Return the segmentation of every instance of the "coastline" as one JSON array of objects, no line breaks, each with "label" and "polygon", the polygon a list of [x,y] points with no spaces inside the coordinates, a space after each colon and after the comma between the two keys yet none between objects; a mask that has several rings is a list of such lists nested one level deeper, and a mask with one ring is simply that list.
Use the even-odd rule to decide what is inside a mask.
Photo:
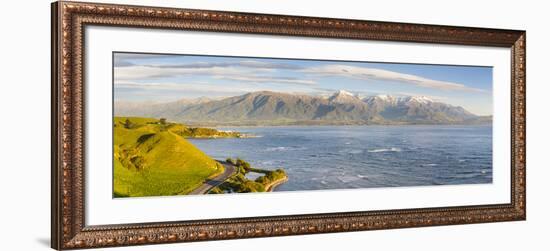
[{"label": "coastline", "polygon": [[173,120],[187,125],[197,127],[213,128],[228,127],[267,127],[290,126],[395,126],[418,125],[427,125],[431,126],[436,125],[460,125],[464,126],[473,125],[493,125],[492,117],[488,120],[477,120],[455,121],[426,121],[422,120],[416,121],[330,121],[308,120],[286,121],[234,121],[230,122],[208,121],[181,121],[176,118]]},{"label": "coastline", "polygon": [[[319,127],[366,127],[364,126],[373,127],[406,127],[421,127],[436,126],[434,125],[445,127],[471,127],[490,126],[494,125],[491,123],[469,124],[424,124],[418,123],[420,124],[333,124],[311,125],[306,124],[302,125],[291,124],[287,125],[214,125],[216,126],[208,125],[202,125],[203,127],[219,129],[230,128],[245,128],[261,128],[278,127],[282,128],[286,127],[291,128],[306,127],[310,127],[314,128]],[[243,138],[256,138],[261,136],[254,135],[247,137],[240,137]],[[238,138],[237,136],[232,138]],[[200,137],[195,139],[201,139]]]},{"label": "coastline", "polygon": [[[222,193],[231,193],[238,192],[236,193],[249,192],[272,192],[274,188],[288,180],[288,177],[286,173],[283,169],[271,170],[260,169],[251,167],[250,163],[238,158],[235,160],[229,158],[224,162],[224,166],[234,168],[236,168],[232,175],[226,177],[224,182],[215,186],[210,189],[209,193],[221,194]],[[246,177],[246,174],[250,172],[264,174],[256,179],[250,179]]]},{"label": "coastline", "polygon": [[212,136],[199,136],[185,137],[185,139],[194,139],[198,140],[205,139],[241,139],[256,138],[261,137],[261,136],[250,134],[241,134],[238,136],[216,136],[218,135]]},{"label": "coastline", "polygon": [[288,176],[287,176],[283,179],[277,180],[267,185],[266,186],[266,192],[273,192],[274,189],[278,186],[282,184],[287,182],[288,180]]}]

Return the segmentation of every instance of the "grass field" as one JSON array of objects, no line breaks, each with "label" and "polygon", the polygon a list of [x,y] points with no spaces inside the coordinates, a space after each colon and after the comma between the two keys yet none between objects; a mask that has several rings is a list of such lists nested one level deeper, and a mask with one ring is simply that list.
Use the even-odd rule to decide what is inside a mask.
[{"label": "grass field", "polygon": [[186,140],[184,132],[189,131],[189,128],[181,124],[171,123],[155,119],[128,117],[115,117],[114,122],[114,197],[132,197],[186,194],[201,185],[208,178],[223,173],[223,166],[208,156]]}]

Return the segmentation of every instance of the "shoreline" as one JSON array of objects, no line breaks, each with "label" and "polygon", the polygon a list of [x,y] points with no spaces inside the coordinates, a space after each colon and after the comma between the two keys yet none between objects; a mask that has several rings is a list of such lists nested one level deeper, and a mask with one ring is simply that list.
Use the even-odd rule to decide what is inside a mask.
[{"label": "shoreline", "polygon": [[262,136],[247,134],[246,135],[236,136],[199,136],[189,137],[185,137],[185,139],[195,139],[199,140],[204,139],[204,140],[213,139],[243,139],[254,138],[258,138]]},{"label": "shoreline", "polygon": [[[251,167],[250,163],[238,158],[235,160],[229,158],[224,161],[216,160],[220,163],[223,163],[223,167],[234,169],[232,175],[227,175],[222,183],[216,185],[209,189],[208,193],[222,194],[223,193],[270,192],[274,190],[274,188],[288,180],[286,172],[282,169],[273,170],[273,171]],[[264,175],[262,175],[255,179],[250,179],[245,176],[251,172]]]},{"label": "shoreline", "polygon": [[288,180],[288,176],[287,176],[283,179],[277,180],[267,185],[266,186],[266,192],[273,192],[274,189],[278,186],[287,182]]},{"label": "shoreline", "polygon": [[[473,127],[488,126],[493,126],[493,123],[488,123],[484,124],[338,124],[316,125],[306,125],[308,124],[302,125],[214,125],[216,126],[208,125],[203,125],[200,127],[215,128],[257,128],[280,127],[338,127],[363,127],[367,126],[372,127],[384,127],[388,126],[390,127],[411,126],[419,126],[417,127],[426,126],[440,126],[444,127],[463,126]],[[251,137],[241,137],[244,138],[256,138],[253,136]]]}]

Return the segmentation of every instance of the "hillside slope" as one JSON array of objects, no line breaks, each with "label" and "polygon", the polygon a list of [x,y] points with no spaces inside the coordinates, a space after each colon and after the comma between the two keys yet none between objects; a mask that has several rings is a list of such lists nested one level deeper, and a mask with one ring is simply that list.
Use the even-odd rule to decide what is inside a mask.
[{"label": "hillside slope", "polygon": [[216,162],[185,139],[180,132],[185,131],[186,127],[180,124],[162,123],[154,119],[116,117],[114,123],[114,192],[114,197],[128,197],[157,196],[181,194],[186,194],[202,184],[207,178],[215,176],[223,172],[223,166]]}]

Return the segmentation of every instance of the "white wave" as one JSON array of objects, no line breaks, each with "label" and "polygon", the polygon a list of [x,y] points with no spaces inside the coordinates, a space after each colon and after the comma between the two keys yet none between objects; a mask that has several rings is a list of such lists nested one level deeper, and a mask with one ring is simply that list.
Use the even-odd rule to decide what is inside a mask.
[{"label": "white wave", "polygon": [[393,148],[382,148],[378,149],[368,150],[369,153],[373,153],[386,152],[399,152],[402,150],[399,148],[391,147]]},{"label": "white wave", "polygon": [[362,179],[356,176],[343,176],[341,177],[337,177],[336,179],[343,183],[351,183],[359,180]]},{"label": "white wave", "polygon": [[280,151],[297,150],[303,150],[307,149],[306,147],[292,146],[281,146],[277,147],[270,147],[263,150],[269,152],[274,151]]},{"label": "white wave", "polygon": [[268,151],[285,151],[289,149],[289,147],[285,147],[282,146],[278,147],[271,147],[264,150]]},{"label": "white wave", "polygon": [[357,177],[363,179],[367,179],[368,177],[369,176],[363,175],[359,175],[358,173]]},{"label": "white wave", "polygon": [[354,154],[358,154],[363,153],[363,150],[359,149],[343,149],[338,151],[339,153]]},{"label": "white wave", "polygon": [[438,164],[426,164],[426,166],[430,166],[430,167],[434,166],[438,166]]}]

